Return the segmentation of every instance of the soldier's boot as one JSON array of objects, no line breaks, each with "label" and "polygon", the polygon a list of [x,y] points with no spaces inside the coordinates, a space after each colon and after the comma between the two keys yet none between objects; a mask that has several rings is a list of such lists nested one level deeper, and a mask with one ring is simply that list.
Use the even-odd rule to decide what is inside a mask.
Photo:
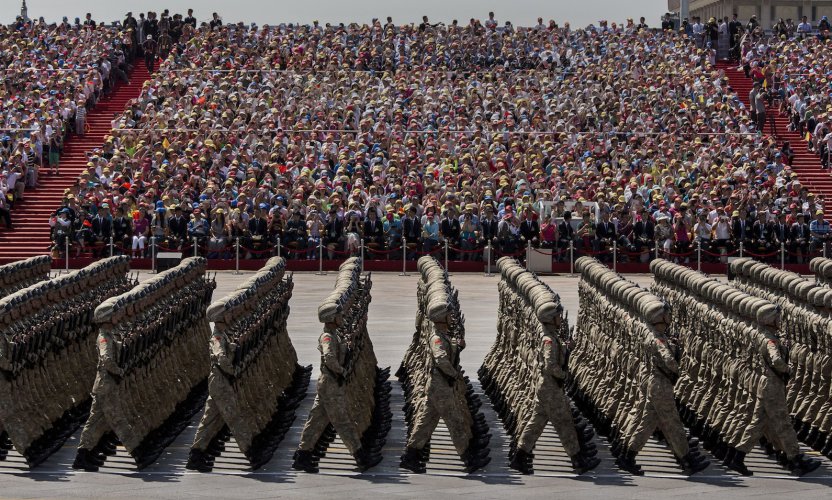
[{"label": "soldier's boot", "polygon": [[424,473],[427,470],[422,462],[422,451],[408,446],[401,458],[399,466],[400,468],[405,469],[418,474]]},{"label": "soldier's boot", "polygon": [[372,453],[363,447],[355,452],[355,459],[359,470],[363,472],[379,464],[383,458],[380,453]]},{"label": "soldier's boot", "polygon": [[821,450],[821,454],[822,454],[830,458],[832,458],[832,436],[830,436],[827,441],[825,445]]},{"label": "soldier's boot", "polygon": [[204,473],[211,472],[213,463],[209,456],[203,451],[195,448],[190,450],[189,457],[186,465],[186,469],[193,470]]},{"label": "soldier's boot", "polygon": [[574,456],[570,457],[573,469],[579,475],[594,469],[600,464],[601,460],[594,456],[588,456],[583,453],[579,453]]},{"label": "soldier's boot", "polygon": [[788,467],[792,473],[798,476],[802,476],[815,470],[821,465],[820,461],[815,459],[809,458],[802,454],[798,454],[789,462]]},{"label": "soldier's boot", "polygon": [[6,451],[10,450],[13,446],[13,445],[6,432],[4,430],[0,435],[0,450],[5,451]]},{"label": "soldier's boot", "polygon": [[804,441],[805,443],[810,445],[810,446],[817,440],[820,433],[819,429],[816,427],[812,427],[805,439]]},{"label": "soldier's boot", "polygon": [[723,463],[724,466],[741,474],[747,476],[754,475],[747,467],[744,462],[746,453],[735,449],[731,448],[726,459]]},{"label": "soldier's boot", "polygon": [[692,475],[701,471],[708,467],[711,463],[705,457],[693,451],[689,451],[688,454],[683,457],[679,460],[680,465],[687,473]]},{"label": "soldier's boot", "polygon": [[96,472],[99,470],[99,466],[89,449],[80,448],[73,463],[72,468],[78,470],[83,470],[89,472]]},{"label": "soldier's boot", "polygon": [[811,431],[811,425],[808,423],[804,423],[800,428],[798,432],[797,433],[797,437],[799,441],[805,442],[808,436]]},{"label": "soldier's boot", "polygon": [[520,449],[518,449],[514,454],[509,464],[509,467],[525,475],[529,475],[533,473],[533,454]]},{"label": "soldier's boot", "polygon": [[829,438],[829,434],[825,432],[819,431],[816,439],[812,442],[810,444],[811,447],[816,450],[821,450]]},{"label": "soldier's boot", "polygon": [[584,443],[581,443],[580,452],[584,457],[589,458],[594,457],[598,454],[597,448],[593,443],[589,443],[584,446]]},{"label": "soldier's boot", "polygon": [[310,473],[317,473],[319,470],[313,458],[312,452],[307,450],[296,450],[294,460],[292,466],[293,469]]},{"label": "soldier's boot", "polygon": [[[472,450],[469,448],[461,457],[465,465],[464,469],[466,473],[472,473],[486,466],[490,462],[491,458],[487,455],[488,450]],[[485,457],[482,455],[482,451],[486,453]]]},{"label": "soldier's boot", "polygon": [[643,475],[644,473],[639,465],[635,462],[636,452],[630,449],[624,448],[615,463],[620,468],[625,471],[629,472],[634,475]]}]

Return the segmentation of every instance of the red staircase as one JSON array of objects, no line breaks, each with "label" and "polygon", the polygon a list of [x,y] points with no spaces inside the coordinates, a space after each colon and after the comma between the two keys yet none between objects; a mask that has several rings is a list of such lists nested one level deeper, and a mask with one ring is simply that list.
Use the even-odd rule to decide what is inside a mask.
[{"label": "red staircase", "polygon": [[150,76],[141,59],[136,61],[129,84],[119,84],[109,96],[100,100],[95,108],[87,114],[88,131],[84,137],[72,135],[67,139],[60,161],[60,174],[56,176],[47,175],[48,167],[40,168],[39,187],[35,189],[27,188],[24,194],[24,200],[17,202],[12,212],[13,230],[0,229],[0,264],[47,253],[51,243],[49,221],[51,214],[60,206],[64,191],[75,183],[88,162],[86,153],[102,145],[105,137],[110,134],[112,118],[124,110],[128,101],[140,95],[144,83]]},{"label": "red staircase", "polygon": [[[777,108],[768,108],[767,117],[774,115],[775,133],[779,145],[785,141],[789,142],[795,154],[791,167],[797,173],[802,185],[808,188],[814,194],[824,194],[826,200],[830,200],[825,204],[825,219],[832,219],[832,177],[826,170],[822,169],[821,162],[817,154],[807,150],[807,144],[804,137],[799,133],[788,130],[789,118],[780,114]],[[737,63],[719,62],[716,67],[724,70],[731,86],[737,93],[744,104],[749,107],[749,94],[753,86],[753,82],[750,78],[746,78],[743,71],[737,68]],[[766,123],[766,133],[770,132],[768,123]]]}]

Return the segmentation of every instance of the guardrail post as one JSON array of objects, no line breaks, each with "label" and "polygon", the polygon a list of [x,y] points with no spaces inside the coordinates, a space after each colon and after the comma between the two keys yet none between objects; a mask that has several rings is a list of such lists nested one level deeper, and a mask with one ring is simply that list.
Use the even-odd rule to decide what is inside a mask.
[{"label": "guardrail post", "polygon": [[617,241],[613,240],[613,271],[617,272]]},{"label": "guardrail post", "polygon": [[198,256],[198,246],[197,239],[195,236],[193,239],[193,250],[194,248],[193,256],[196,257]]},{"label": "guardrail post", "polygon": [[327,274],[323,271],[323,263],[322,242],[322,238],[320,238],[318,243],[319,261],[319,270],[317,274],[318,275],[323,275]]},{"label": "guardrail post", "polygon": [[570,239],[569,244],[570,266],[570,275],[574,275],[574,244],[573,240]]},{"label": "guardrail post", "polygon": [[743,242],[740,242],[739,247],[739,257],[742,258],[743,256],[744,250],[744,246]]},{"label": "guardrail post", "polygon": [[406,272],[407,253],[407,249],[406,238],[402,237],[402,257],[403,263],[402,272],[399,276],[409,276]]},{"label": "guardrail post", "polygon": [[323,274],[324,270],[324,238],[318,238],[318,272]]},{"label": "guardrail post", "polygon": [[785,265],[785,247],[784,243],[781,242],[780,247],[780,269],[784,271]]},{"label": "guardrail post", "polygon": [[363,274],[364,270],[364,265],[365,255],[364,242],[362,238],[360,241],[360,247],[361,267],[361,271]]},{"label": "guardrail post", "polygon": [[701,250],[702,252],[701,245],[701,241],[697,241],[697,271],[701,272]]},{"label": "guardrail post", "polygon": [[525,267],[528,272],[531,269],[529,268],[530,264],[529,263],[531,255],[531,242],[527,240],[526,257],[526,263]]},{"label": "guardrail post", "polygon": [[69,260],[70,248],[69,235],[65,235],[65,270],[68,271],[69,269]]},{"label": "guardrail post", "polygon": [[444,267],[449,276],[450,276],[450,272],[448,267],[449,257],[449,248],[448,241],[446,238],[444,241]]},{"label": "guardrail post", "polygon": [[277,238],[277,256],[280,257],[281,257],[281,242],[279,238]]},{"label": "guardrail post", "polygon": [[151,255],[152,259],[151,266],[151,271],[156,274],[156,237],[152,235],[151,240]]},{"label": "guardrail post", "polygon": [[109,238],[109,256],[112,257],[114,256],[114,239],[112,233]]},{"label": "guardrail post", "polygon": [[658,259],[659,257],[659,244],[657,240],[655,243],[655,259]]},{"label": "guardrail post", "polygon": [[240,273],[240,246],[239,237],[238,237],[236,238],[235,239],[235,274],[239,275]]},{"label": "guardrail post", "polygon": [[490,238],[487,243],[486,250],[487,250],[486,261],[486,277],[492,277],[493,275],[491,271],[491,262],[492,248]]}]

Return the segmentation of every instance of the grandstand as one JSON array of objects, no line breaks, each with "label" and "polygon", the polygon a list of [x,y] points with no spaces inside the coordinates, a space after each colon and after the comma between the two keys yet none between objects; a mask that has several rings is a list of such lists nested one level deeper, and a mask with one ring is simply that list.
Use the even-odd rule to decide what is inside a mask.
[{"label": "grandstand", "polygon": [[[812,255],[826,254],[832,180],[825,170],[827,121],[799,115],[808,107],[824,118],[828,97],[807,95],[826,74],[777,55],[780,50],[812,44],[814,53],[826,51],[824,28],[768,34],[757,26],[700,25],[660,30],[631,22],[574,29],[551,22],[525,28],[473,20],[467,25],[291,25],[253,27],[191,22],[164,13],[129,32],[122,27],[61,26],[68,40],[106,52],[120,50],[131,62],[129,83],[119,83],[114,72],[86,106],[88,134],[78,138],[68,127],[59,176],[39,175],[12,209],[16,229],[0,231],[0,261],[48,252],[75,265],[112,253],[132,255],[135,267],[151,267],[160,250],[205,255],[215,268],[233,268],[277,254],[288,256],[297,270],[333,267],[344,256],[362,254],[390,271],[426,252],[447,258],[460,270],[479,270],[502,254],[549,259],[540,270],[565,271],[580,254],[601,255],[631,271],[660,255],[718,270],[731,255],[761,256],[799,271]],[[18,59],[46,75],[100,71],[89,57],[71,68],[55,67],[65,41],[44,55],[26,44],[14,45]],[[139,61],[146,30],[162,61],[151,75]],[[49,27],[18,21],[9,33],[48,32]],[[755,114],[750,97],[754,80],[762,84],[759,99],[767,113]],[[6,72],[32,72],[11,59]],[[91,94],[79,77],[74,91]],[[790,97],[800,91],[806,99],[797,106]],[[737,31],[729,51],[724,34]],[[734,61],[717,61],[718,51]]]}]

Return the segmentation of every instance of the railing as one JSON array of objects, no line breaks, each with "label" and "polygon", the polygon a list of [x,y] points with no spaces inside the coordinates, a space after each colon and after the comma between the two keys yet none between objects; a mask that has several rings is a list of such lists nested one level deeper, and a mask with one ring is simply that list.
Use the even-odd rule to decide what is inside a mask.
[{"label": "railing", "polygon": [[[622,248],[617,240],[605,244],[568,241],[553,242],[539,246],[526,242],[524,246],[515,243],[510,245],[494,244],[490,241],[472,248],[456,247],[446,240],[429,243],[421,242],[410,244],[403,238],[392,247],[383,247],[361,240],[352,248],[327,246],[321,238],[309,246],[285,245],[281,242],[247,246],[241,237],[227,240],[222,246],[195,238],[182,240],[180,244],[169,246],[161,244],[154,238],[150,238],[144,251],[132,260],[134,268],[157,271],[159,252],[176,252],[186,256],[202,256],[209,259],[209,268],[231,270],[238,274],[243,270],[260,268],[262,261],[274,256],[284,256],[290,269],[325,275],[350,256],[361,256],[368,270],[396,272],[405,278],[415,271],[415,260],[424,255],[435,255],[449,272],[480,272],[491,277],[496,260],[505,256],[517,258],[530,270],[540,273],[574,274],[574,261],[583,256],[593,256],[616,271],[627,273],[649,273],[649,262],[657,258],[667,259],[700,271],[722,274],[726,273],[728,264],[733,258],[750,257],[782,269],[808,272],[808,261],[815,257],[829,255],[828,243],[791,245],[757,246],[750,250],[742,242],[738,245],[694,242],[684,249],[674,245],[667,247],[656,242],[652,247],[644,244]],[[107,256],[134,254],[132,246],[116,243],[111,237],[107,243],[81,249],[76,246],[69,238],[64,238],[63,256],[57,255],[55,261],[67,270]]]}]

